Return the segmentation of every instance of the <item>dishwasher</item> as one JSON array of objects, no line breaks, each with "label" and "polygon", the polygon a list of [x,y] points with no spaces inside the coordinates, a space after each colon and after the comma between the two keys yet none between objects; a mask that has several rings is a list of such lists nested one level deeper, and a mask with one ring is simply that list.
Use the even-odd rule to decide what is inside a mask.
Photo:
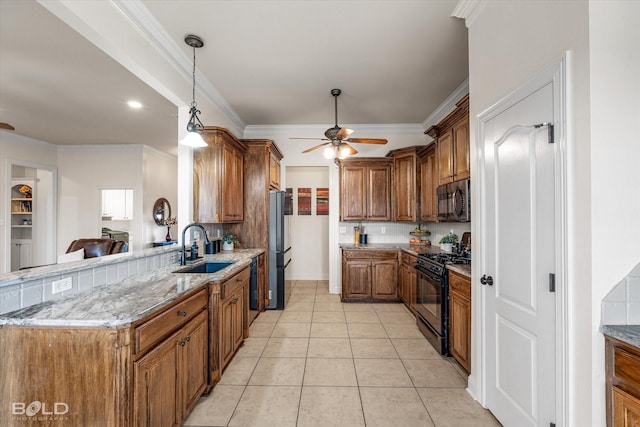
[{"label": "dishwasher", "polygon": [[258,310],[258,284],[257,269],[258,271],[257,257],[253,257],[250,266],[249,298],[249,310]]}]

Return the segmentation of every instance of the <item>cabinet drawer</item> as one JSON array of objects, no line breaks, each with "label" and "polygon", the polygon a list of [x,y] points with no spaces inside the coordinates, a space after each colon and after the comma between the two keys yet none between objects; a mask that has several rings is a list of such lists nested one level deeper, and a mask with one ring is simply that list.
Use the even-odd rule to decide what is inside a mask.
[{"label": "cabinet drawer", "polygon": [[470,298],[471,296],[470,281],[469,279],[449,271],[449,286],[451,291],[458,292]]},{"label": "cabinet drawer", "polygon": [[191,297],[173,306],[150,320],[135,328],[134,333],[135,353],[137,354],[145,351],[158,342],[164,337],[176,330],[208,306],[208,294],[206,288]]},{"label": "cabinet drawer", "polygon": [[229,295],[235,292],[237,288],[242,287],[244,283],[249,281],[250,273],[250,268],[247,267],[230,278],[222,282],[221,291],[221,298],[224,299]]},{"label": "cabinet drawer", "polygon": [[615,347],[614,356],[614,376],[623,381],[636,385],[640,388],[640,357],[634,354],[630,353],[619,347]]},{"label": "cabinet drawer", "polygon": [[403,264],[406,264],[412,266],[416,263],[416,257],[406,252],[401,252],[401,260]]}]

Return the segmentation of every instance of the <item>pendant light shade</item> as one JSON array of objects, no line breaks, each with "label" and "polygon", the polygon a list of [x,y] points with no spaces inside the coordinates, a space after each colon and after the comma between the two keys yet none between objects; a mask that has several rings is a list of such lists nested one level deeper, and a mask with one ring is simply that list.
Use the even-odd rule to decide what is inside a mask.
[{"label": "pendant light shade", "polygon": [[203,40],[199,37],[195,35],[187,35],[185,38],[185,43],[193,48],[193,62],[192,77],[193,81],[192,90],[192,101],[190,111],[190,118],[187,127],[187,134],[180,142],[180,144],[186,146],[194,148],[205,147],[208,145],[203,139],[201,134],[204,129],[204,127],[198,116],[201,112],[197,108],[197,104],[195,100],[195,80],[196,58],[195,52],[196,48],[201,48],[204,44]]}]

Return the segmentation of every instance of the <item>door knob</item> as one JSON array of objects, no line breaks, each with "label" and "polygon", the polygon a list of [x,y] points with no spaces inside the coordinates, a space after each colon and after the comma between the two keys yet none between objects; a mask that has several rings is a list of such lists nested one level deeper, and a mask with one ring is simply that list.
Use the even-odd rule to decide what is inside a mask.
[{"label": "door knob", "polygon": [[480,280],[481,284],[483,285],[487,285],[492,286],[493,284],[493,280],[492,276],[489,276],[483,275]]}]

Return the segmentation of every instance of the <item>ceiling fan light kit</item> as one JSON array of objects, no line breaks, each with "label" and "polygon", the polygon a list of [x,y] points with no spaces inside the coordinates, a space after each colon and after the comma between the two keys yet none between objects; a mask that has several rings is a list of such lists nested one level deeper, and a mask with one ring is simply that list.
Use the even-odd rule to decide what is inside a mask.
[{"label": "ceiling fan light kit", "polygon": [[332,89],[330,94],[334,97],[335,117],[335,126],[328,129],[324,132],[325,138],[289,138],[292,139],[315,139],[328,142],[323,143],[303,151],[304,154],[318,149],[324,147],[323,156],[328,159],[344,159],[351,155],[355,155],[358,151],[353,148],[349,143],[382,144],[387,144],[387,139],[367,138],[349,138],[353,130],[347,128],[343,128],[338,125],[337,98],[341,93],[341,89]]},{"label": "ceiling fan light kit", "polygon": [[203,139],[201,134],[204,129],[204,126],[198,116],[202,112],[197,109],[197,104],[195,100],[195,81],[196,59],[195,50],[204,46],[203,40],[197,35],[186,35],[184,40],[186,44],[193,48],[192,91],[192,101],[190,111],[190,118],[187,127],[187,134],[180,142],[179,144],[194,148],[205,147],[208,145]]}]

